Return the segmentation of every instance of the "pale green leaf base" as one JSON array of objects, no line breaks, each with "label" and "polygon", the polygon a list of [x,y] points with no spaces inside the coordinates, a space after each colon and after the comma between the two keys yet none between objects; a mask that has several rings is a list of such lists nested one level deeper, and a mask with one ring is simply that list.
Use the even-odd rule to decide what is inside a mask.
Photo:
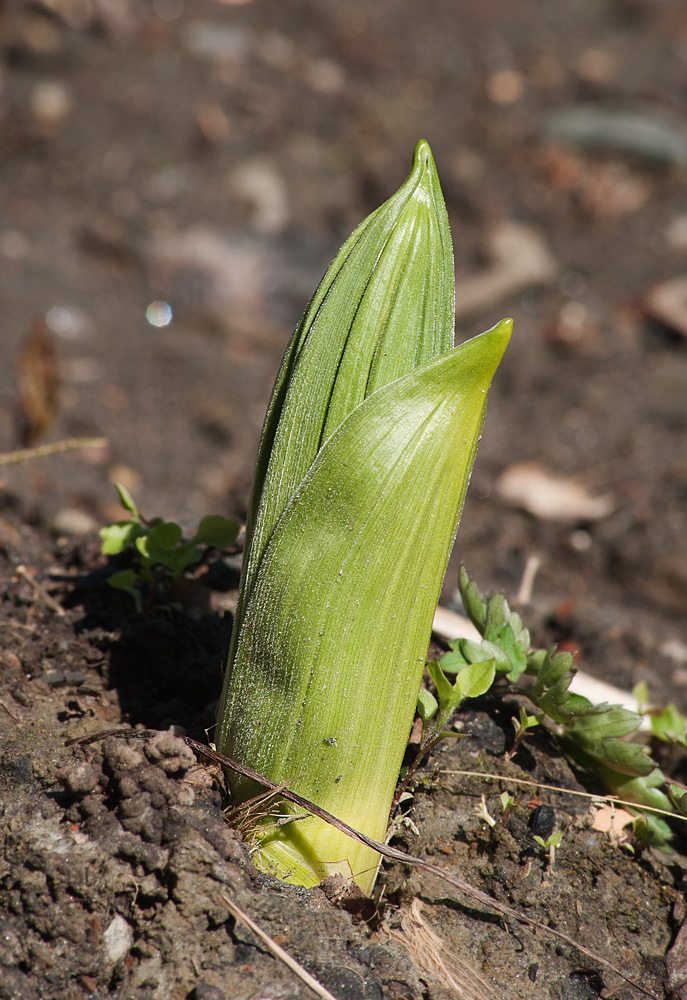
[{"label": "pale green leaf base", "polygon": [[[256,867],[285,881],[308,887],[314,887],[324,879],[333,875],[342,875],[347,879],[353,879],[363,892],[370,894],[375,880],[381,859],[378,853],[346,836],[325,822],[314,817],[310,817],[281,827],[264,835],[257,832],[255,846],[252,852],[252,859]],[[383,838],[385,830],[376,833]]]}]

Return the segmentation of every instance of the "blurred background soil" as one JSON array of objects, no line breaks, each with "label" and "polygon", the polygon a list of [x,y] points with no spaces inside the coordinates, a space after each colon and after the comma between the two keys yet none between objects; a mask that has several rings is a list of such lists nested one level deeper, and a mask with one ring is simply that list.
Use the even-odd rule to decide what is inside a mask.
[{"label": "blurred background soil", "polygon": [[[194,728],[215,696],[225,632],[208,604],[204,628],[183,641],[179,670],[142,679],[156,648],[172,659],[178,638],[128,622],[116,638],[101,606],[79,606],[64,627],[46,607],[26,618],[36,592],[13,573],[19,560],[38,574],[92,571],[99,563],[94,533],[121,514],[111,482],[123,481],[148,517],[159,515],[191,528],[208,512],[243,517],[262,418],[282,352],[311,292],[344,238],[405,178],[419,137],[432,145],[452,225],[457,273],[457,336],[460,341],[511,315],[516,333],[490,395],[487,421],[443,601],[456,608],[456,568],[463,559],[482,590],[498,589],[529,604],[524,614],[537,645],[557,641],[578,652],[579,666],[625,688],[646,680],[651,699],[687,709],[687,15],[682,0],[426,0],[224,0],[153,0],[8,0],[0,10],[0,452],[77,436],[106,437],[108,446],[0,467],[5,637],[4,681],[21,692],[2,717],[12,747],[18,718],[41,734],[48,788],[60,766],[51,725],[63,734],[79,719]],[[121,972],[122,996],[191,996],[192,973],[178,986],[134,984]],[[92,766],[103,795],[112,795],[118,765],[109,751]],[[180,678],[189,661],[205,677],[202,691]],[[73,630],[85,614],[89,627],[102,629],[78,645]],[[520,590],[526,566],[539,566],[530,596]],[[654,922],[668,945],[667,908]],[[64,982],[40,995],[68,996]],[[379,995],[349,986],[340,996]]]}]

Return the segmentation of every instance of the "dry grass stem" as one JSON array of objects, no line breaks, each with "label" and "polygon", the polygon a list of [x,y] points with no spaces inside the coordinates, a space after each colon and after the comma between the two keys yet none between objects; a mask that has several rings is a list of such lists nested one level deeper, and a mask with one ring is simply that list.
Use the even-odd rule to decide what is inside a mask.
[{"label": "dry grass stem", "polygon": [[100,438],[72,438],[35,447],[15,450],[10,452],[0,453],[0,466],[20,463],[34,459],[63,453],[70,450],[93,449],[103,449],[108,447],[109,443],[108,439],[99,437]]},{"label": "dry grass stem", "polygon": [[497,996],[486,981],[472,968],[456,955],[423,917],[424,905],[415,897],[401,919],[401,930],[387,929],[389,935],[404,946],[411,956],[414,962],[424,975],[436,980],[455,993],[456,1000],[497,1000]]},{"label": "dry grass stem", "polygon": [[687,820],[687,816],[674,812],[654,807],[643,805],[616,797],[570,789],[492,773],[461,770],[442,770],[437,773],[442,774],[482,778],[507,782],[568,795],[581,797],[596,801],[601,801],[621,806],[627,806],[641,813],[650,813],[654,815],[663,815],[672,819]]},{"label": "dry grass stem", "polygon": [[290,969],[322,1000],[337,1000],[334,996],[312,976],[290,955],[271,938],[246,914],[230,899],[225,895],[219,895],[219,900],[237,920],[241,921],[262,942],[272,955],[282,962]]},{"label": "dry grass stem", "polygon": [[65,617],[65,611],[45,589],[30,573],[24,565],[21,564],[15,567],[15,574],[29,584],[38,598],[59,617]]}]

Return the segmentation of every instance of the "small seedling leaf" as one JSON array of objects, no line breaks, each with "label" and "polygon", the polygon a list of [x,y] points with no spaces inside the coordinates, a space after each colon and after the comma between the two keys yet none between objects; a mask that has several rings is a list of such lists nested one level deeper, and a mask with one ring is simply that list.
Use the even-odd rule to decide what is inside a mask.
[{"label": "small seedling leaf", "polygon": [[652,732],[655,737],[666,742],[683,742],[685,738],[685,732],[687,725],[687,721],[674,704],[669,703],[659,715],[651,715],[650,718]]},{"label": "small seedling leaf", "polygon": [[678,812],[683,816],[687,816],[687,789],[682,788],[679,786],[671,783],[669,786],[669,794],[672,802]]},{"label": "small seedling leaf", "polygon": [[461,566],[459,573],[459,589],[464,608],[470,619],[477,629],[483,635],[486,621],[487,609],[480,596],[476,584],[470,580],[465,567]]},{"label": "small seedling leaf", "polygon": [[643,715],[649,703],[649,691],[646,681],[641,681],[633,687],[632,692],[638,703],[638,712]]},{"label": "small seedling leaf", "polygon": [[148,535],[149,544],[151,548],[158,548],[162,550],[173,550],[179,543],[182,536],[182,530],[180,526],[174,522],[164,522],[151,529]]},{"label": "small seedling leaf", "polygon": [[131,515],[132,520],[137,521],[141,521],[141,516],[138,511],[136,503],[126,487],[123,483],[115,483],[114,487],[117,491],[119,497],[119,501],[124,510],[128,510]]},{"label": "small seedling leaf", "polygon": [[209,515],[202,518],[192,541],[197,544],[203,544],[221,550],[228,548],[236,539],[240,527],[236,521],[227,519],[219,515]]},{"label": "small seedling leaf", "polygon": [[129,594],[133,599],[135,603],[137,612],[141,612],[141,599],[139,591],[136,587],[137,577],[136,573],[131,569],[126,569],[113,574],[107,580],[109,586],[123,591]]},{"label": "small seedling leaf", "polygon": [[455,674],[465,667],[468,661],[467,661],[458,647],[442,655],[439,661],[440,665],[445,674]]},{"label": "small seedling leaf", "polygon": [[196,563],[202,558],[203,551],[201,547],[191,540],[183,545],[175,548],[167,565],[175,578],[179,578],[187,568]]},{"label": "small seedling leaf", "polygon": [[473,663],[483,661],[485,657],[482,643],[467,639],[463,639],[460,643],[460,650],[466,663]]},{"label": "small seedling leaf", "polygon": [[649,774],[655,769],[655,765],[650,756],[637,744],[631,743],[616,739],[587,743],[580,740],[576,741],[579,746],[593,757],[620,773],[635,776],[645,776]]},{"label": "small seedling leaf", "polygon": [[475,698],[487,692],[493,683],[495,675],[495,662],[493,658],[484,661],[471,664],[467,666],[457,675],[455,689],[459,697],[458,703],[465,698]]},{"label": "small seedling leaf", "polygon": [[141,525],[135,521],[121,521],[106,526],[100,529],[99,533],[102,540],[102,553],[107,556],[117,555],[134,543],[141,533]]},{"label": "small seedling leaf", "polygon": [[114,485],[119,497],[121,506],[130,513],[133,520],[138,521],[140,520],[140,515],[136,504],[132,496],[128,490],[123,484],[116,482]]},{"label": "small seedling leaf", "polygon": [[666,847],[670,841],[672,836],[672,832],[669,825],[658,817],[646,814],[643,814],[635,818],[633,825],[634,834],[638,841],[645,845],[660,848]]},{"label": "small seedling leaf", "polygon": [[162,566],[168,566],[174,563],[175,549],[181,539],[182,533],[181,527],[173,522],[162,522],[151,528],[147,535],[136,540],[136,546],[141,554],[153,562]]},{"label": "small seedling leaf", "polygon": [[584,714],[576,714],[573,720],[566,725],[566,733],[573,739],[583,739],[605,740],[622,738],[636,731],[641,722],[641,717],[634,712],[616,705],[601,704],[592,706],[588,701],[584,708]]},{"label": "small seedling leaf", "polygon": [[436,699],[432,693],[423,687],[418,694],[417,709],[418,713],[423,721],[426,722],[433,718],[438,710],[439,705]]},{"label": "small seedling leaf", "polygon": [[451,711],[450,707],[453,703],[454,695],[454,687],[445,675],[439,661],[431,661],[427,663],[427,670],[435,685],[439,699],[439,703],[444,710]]},{"label": "small seedling leaf", "polygon": [[130,569],[126,569],[115,573],[108,577],[107,581],[109,585],[118,589],[122,589],[127,590],[135,586],[137,580],[137,576],[134,570]]}]

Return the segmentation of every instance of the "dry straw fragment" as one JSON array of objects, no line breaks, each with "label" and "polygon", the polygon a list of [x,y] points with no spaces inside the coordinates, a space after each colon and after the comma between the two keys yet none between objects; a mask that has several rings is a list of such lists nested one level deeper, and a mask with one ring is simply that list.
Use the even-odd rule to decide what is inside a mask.
[{"label": "dry straw fragment", "polygon": [[497,1000],[496,995],[487,982],[472,968],[458,956],[434,930],[423,916],[424,905],[416,897],[401,918],[401,930],[388,929],[389,935],[404,946],[424,976],[439,982],[454,992],[456,1000]]},{"label": "dry straw fragment", "polygon": [[282,962],[290,969],[322,1000],[338,1000],[326,988],[316,980],[290,955],[282,948],[230,899],[225,895],[219,895],[219,900],[229,911],[233,916],[251,930],[254,935],[262,942],[272,955]]}]

